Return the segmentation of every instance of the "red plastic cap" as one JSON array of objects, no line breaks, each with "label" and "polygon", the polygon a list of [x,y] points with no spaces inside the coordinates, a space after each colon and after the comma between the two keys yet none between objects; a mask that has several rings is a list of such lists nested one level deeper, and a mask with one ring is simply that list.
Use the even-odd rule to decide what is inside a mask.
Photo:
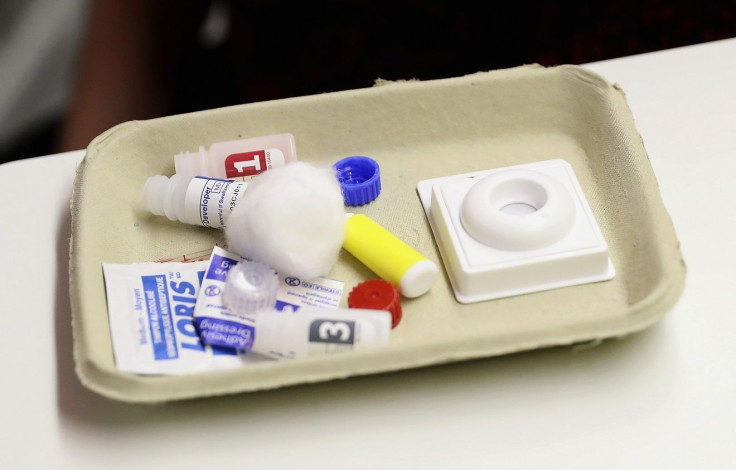
[{"label": "red plastic cap", "polygon": [[379,279],[375,279],[362,282],[352,289],[348,297],[348,305],[350,308],[384,310],[389,311],[392,316],[392,328],[396,327],[402,318],[402,313],[400,299],[400,294],[396,287],[387,281]]}]

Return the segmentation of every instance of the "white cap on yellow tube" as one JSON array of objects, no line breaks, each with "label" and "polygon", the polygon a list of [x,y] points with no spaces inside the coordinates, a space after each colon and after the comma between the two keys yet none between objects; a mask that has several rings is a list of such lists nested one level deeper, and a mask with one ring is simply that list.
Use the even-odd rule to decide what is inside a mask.
[{"label": "white cap on yellow tube", "polygon": [[420,296],[427,292],[433,285],[439,272],[438,268],[435,263],[428,259],[364,214],[357,214],[347,213],[345,239],[343,243],[344,248],[381,278],[395,285],[402,295],[411,298]]}]

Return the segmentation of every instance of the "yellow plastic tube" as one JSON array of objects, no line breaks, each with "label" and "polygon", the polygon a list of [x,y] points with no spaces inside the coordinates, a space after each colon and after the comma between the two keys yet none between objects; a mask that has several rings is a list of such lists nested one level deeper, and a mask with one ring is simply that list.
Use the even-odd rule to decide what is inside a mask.
[{"label": "yellow plastic tube", "polygon": [[343,247],[365,265],[378,276],[396,286],[402,295],[411,298],[420,296],[427,292],[434,283],[439,271],[435,263],[431,261],[367,216],[363,214],[356,214],[348,213],[346,221],[346,232]]}]

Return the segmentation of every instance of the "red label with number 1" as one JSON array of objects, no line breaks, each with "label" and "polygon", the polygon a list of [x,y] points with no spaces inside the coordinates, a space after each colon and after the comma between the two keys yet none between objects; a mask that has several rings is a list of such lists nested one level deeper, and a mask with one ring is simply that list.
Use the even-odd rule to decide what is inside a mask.
[{"label": "red label with number 1", "polygon": [[246,177],[256,175],[270,168],[270,165],[267,165],[266,150],[255,151],[231,154],[225,159],[225,169],[227,178]]}]

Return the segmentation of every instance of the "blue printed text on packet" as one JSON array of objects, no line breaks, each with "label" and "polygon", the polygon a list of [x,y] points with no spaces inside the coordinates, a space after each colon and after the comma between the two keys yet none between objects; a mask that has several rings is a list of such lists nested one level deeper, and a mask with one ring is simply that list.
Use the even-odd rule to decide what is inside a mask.
[{"label": "blue printed text on packet", "polygon": [[258,360],[257,356],[247,357],[236,349],[209,345],[201,340],[194,323],[194,312],[207,261],[187,262],[115,264],[103,263],[108,305],[108,313],[116,367],[120,370],[140,374],[183,374],[223,368],[241,367],[245,363]]}]

